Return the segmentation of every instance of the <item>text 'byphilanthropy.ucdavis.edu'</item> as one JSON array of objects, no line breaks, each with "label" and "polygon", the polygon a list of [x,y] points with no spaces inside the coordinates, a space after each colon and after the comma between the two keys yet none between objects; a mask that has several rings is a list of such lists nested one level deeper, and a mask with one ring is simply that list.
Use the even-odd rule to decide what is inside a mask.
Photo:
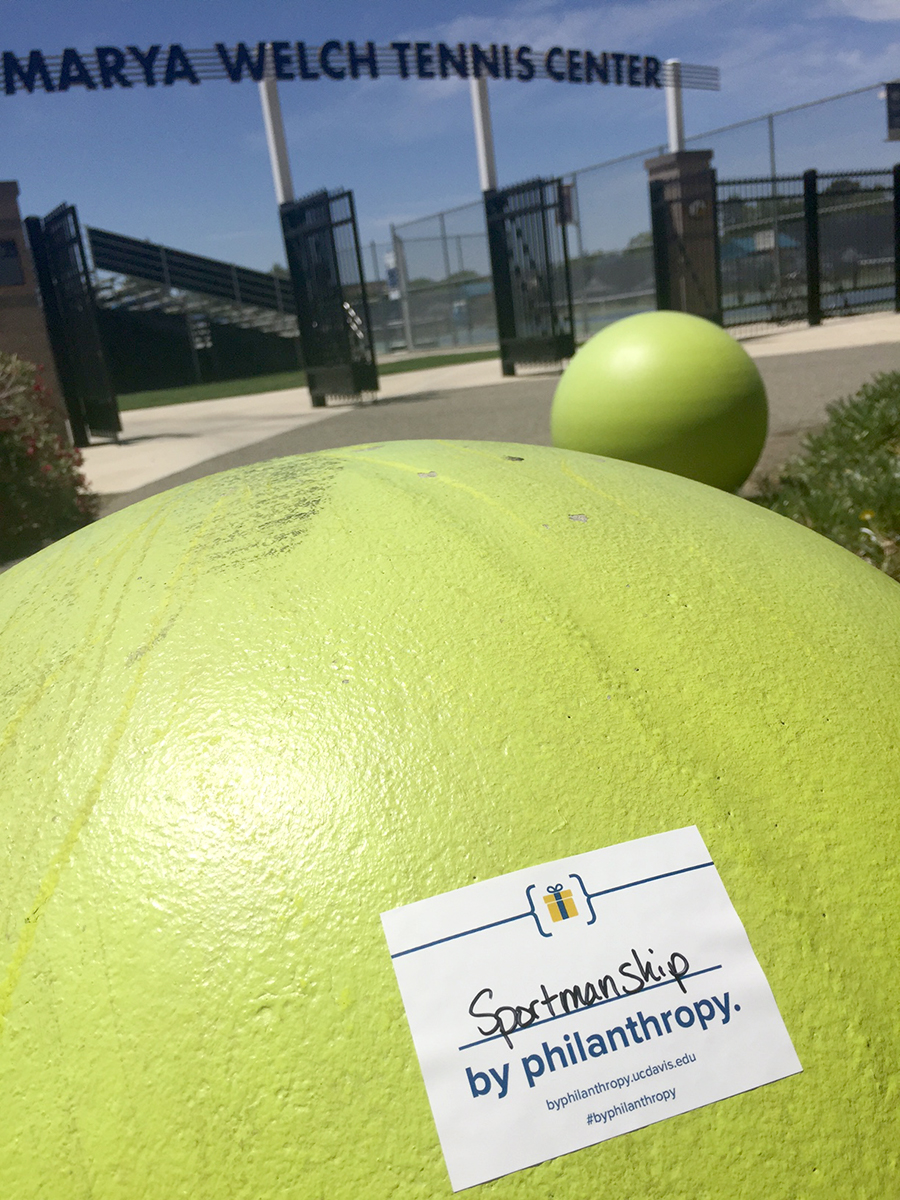
[{"label": "text 'byphilanthropy.ucdavis.edu'", "polygon": [[448,893],[382,915],[385,931],[453,1189],[460,1190],[800,1072],[801,1066],[764,975],[697,828],[691,827],[551,862]]}]

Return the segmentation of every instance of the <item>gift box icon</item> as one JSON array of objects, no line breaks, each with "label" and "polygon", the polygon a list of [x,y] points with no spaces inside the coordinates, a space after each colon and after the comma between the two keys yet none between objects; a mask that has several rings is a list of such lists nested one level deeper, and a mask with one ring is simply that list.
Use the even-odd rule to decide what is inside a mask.
[{"label": "gift box icon", "polygon": [[564,889],[562,884],[548,886],[546,894],[543,898],[548,907],[552,921],[557,922],[577,916],[578,912],[573,899],[573,895],[571,889]]}]

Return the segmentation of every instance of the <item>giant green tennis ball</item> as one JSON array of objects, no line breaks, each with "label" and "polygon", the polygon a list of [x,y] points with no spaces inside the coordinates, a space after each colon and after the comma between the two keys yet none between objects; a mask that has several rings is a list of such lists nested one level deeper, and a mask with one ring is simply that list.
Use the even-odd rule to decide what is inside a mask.
[{"label": "giant green tennis ball", "polygon": [[899,1195],[897,1102],[900,666],[900,587],[825,539],[744,501],[664,472],[541,447],[422,441],[324,452],[218,475],[133,506],[46,550],[0,577],[0,1197],[18,1200],[319,1200],[450,1197],[450,1188],[378,914],[501,873],[693,823],[700,828],[774,992],[805,1072],[485,1185],[486,1197],[577,1200],[600,1196],[882,1200]]},{"label": "giant green tennis ball", "polygon": [[767,428],[767,399],[760,373],[746,351],[720,327],[694,315],[660,310],[627,317],[601,330],[579,349],[559,381],[551,408],[551,433],[554,446],[624,459],[683,475],[726,490],[736,490],[750,476],[764,445]]}]

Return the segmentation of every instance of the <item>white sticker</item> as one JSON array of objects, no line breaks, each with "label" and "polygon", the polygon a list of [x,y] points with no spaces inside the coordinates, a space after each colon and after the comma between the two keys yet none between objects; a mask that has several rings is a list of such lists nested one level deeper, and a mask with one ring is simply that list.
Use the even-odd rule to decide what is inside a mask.
[{"label": "white sticker", "polygon": [[382,919],[453,1189],[458,1191],[802,1071],[768,984],[697,828],[690,827],[563,859],[460,889],[383,914]]}]

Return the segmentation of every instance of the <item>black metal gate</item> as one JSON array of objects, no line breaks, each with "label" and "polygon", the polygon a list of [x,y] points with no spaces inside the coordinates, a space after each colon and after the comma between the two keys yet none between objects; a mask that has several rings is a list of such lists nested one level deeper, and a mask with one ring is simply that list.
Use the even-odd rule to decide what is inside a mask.
[{"label": "black metal gate", "polygon": [[723,323],[726,327],[763,325],[767,323],[783,324],[804,321],[808,316],[808,267],[810,258],[809,189],[801,175],[717,181],[717,208]]},{"label": "black metal gate", "polygon": [[568,214],[567,195],[560,179],[535,179],[507,188],[484,192],[484,198],[503,375],[514,375],[516,363],[558,362],[575,354],[573,303],[566,232]]},{"label": "black metal gate", "polygon": [[75,444],[82,447],[89,444],[91,435],[116,438],[121,429],[117,402],[106,366],[96,318],[95,300],[76,211],[71,205],[61,205],[44,218],[28,217],[25,222],[43,302],[45,318]]},{"label": "black metal gate", "polygon": [[900,249],[900,166],[892,170],[828,173],[807,173],[816,192],[816,240],[819,257],[819,305],[822,318],[895,308],[900,297],[897,266]]},{"label": "black metal gate", "polygon": [[824,318],[900,307],[900,167],[889,170],[821,174],[811,169],[802,175],[718,181],[717,208],[724,325],[745,327],[802,322],[817,326]]},{"label": "black metal gate", "polygon": [[333,192],[323,190],[301,199],[283,204],[280,210],[288,264],[295,295],[298,325],[308,384],[314,406],[324,406],[328,396],[356,397],[362,393],[378,391],[378,378],[368,305],[366,297],[354,201],[351,191]]}]

